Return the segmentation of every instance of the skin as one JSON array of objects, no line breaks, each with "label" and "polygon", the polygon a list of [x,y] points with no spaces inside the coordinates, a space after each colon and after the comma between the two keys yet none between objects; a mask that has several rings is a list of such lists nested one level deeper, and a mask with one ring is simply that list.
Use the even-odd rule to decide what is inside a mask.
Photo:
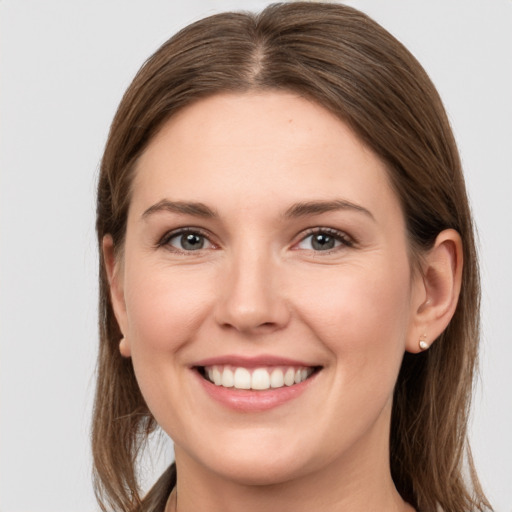
[{"label": "skin", "polygon": [[[174,441],[178,471],[177,500],[179,512],[259,510],[386,511],[412,510],[397,493],[390,475],[388,441],[392,395],[404,351],[419,352],[418,340],[425,333],[429,343],[444,330],[456,307],[462,263],[460,237],[452,230],[441,232],[433,249],[422,256],[421,271],[410,262],[404,217],[382,161],[365,146],[346,125],[322,107],[286,92],[217,95],[197,102],[175,115],[151,142],[137,163],[122,259],[115,260],[111,237],[104,237],[104,253],[110,279],[114,309],[124,337],[119,347],[123,355],[132,358],[140,388],[156,420]],[[263,354],[297,359],[321,368],[302,395],[270,410],[256,412],[236,411],[214,401],[204,390],[193,366],[198,360],[230,354],[249,357]],[[202,203],[217,214],[211,217],[162,209],[143,214],[163,200]],[[284,214],[296,203],[338,200],[357,206],[293,216]],[[179,237],[168,234],[192,226],[205,236],[202,250],[184,250]],[[312,245],[311,228],[336,230],[334,249],[323,251]]]}]

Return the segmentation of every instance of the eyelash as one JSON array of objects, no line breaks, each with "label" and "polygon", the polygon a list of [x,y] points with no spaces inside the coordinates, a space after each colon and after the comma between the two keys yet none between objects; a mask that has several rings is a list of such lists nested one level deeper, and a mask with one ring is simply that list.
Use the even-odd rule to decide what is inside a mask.
[{"label": "eyelash", "polygon": [[160,240],[157,244],[157,247],[164,247],[173,252],[180,254],[189,255],[192,253],[201,251],[201,249],[194,251],[181,250],[177,248],[170,245],[170,241],[174,238],[185,235],[194,235],[203,238],[214,247],[217,246],[211,240],[209,234],[205,232],[198,228],[189,227],[191,228],[183,228],[173,231],[166,233]]},{"label": "eyelash", "polygon": [[[320,227],[315,227],[307,230],[301,234],[300,240],[292,245],[295,247],[310,237],[317,235],[326,235],[332,238],[341,244],[331,249],[320,251],[311,250],[316,253],[330,254],[344,247],[352,248],[355,244],[354,240],[344,232],[332,228]],[[196,251],[179,249],[170,245],[170,241],[177,237],[185,235],[194,235],[205,239],[214,248],[218,247],[211,240],[209,234],[197,228],[183,228],[166,233],[157,244],[157,247],[164,247],[171,251],[179,254],[190,255],[195,252],[200,252],[202,248]]]},{"label": "eyelash", "polygon": [[300,240],[294,245],[296,246],[304,241],[308,238],[317,235],[326,235],[334,239],[335,241],[340,242],[339,246],[334,248],[322,251],[312,251],[316,253],[321,253],[325,255],[331,254],[343,248],[347,248],[353,247],[355,243],[354,239],[349,236],[344,232],[332,228],[320,227],[316,227],[308,230],[302,234]]}]

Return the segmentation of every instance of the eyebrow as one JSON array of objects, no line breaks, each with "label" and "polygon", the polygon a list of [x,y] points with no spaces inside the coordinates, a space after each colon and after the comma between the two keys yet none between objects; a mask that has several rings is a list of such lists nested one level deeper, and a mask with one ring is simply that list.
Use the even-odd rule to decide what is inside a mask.
[{"label": "eyebrow", "polygon": [[[317,215],[333,211],[344,210],[350,210],[363,213],[375,221],[373,214],[367,209],[357,204],[340,199],[326,201],[322,200],[296,203],[289,207],[284,213],[284,218],[296,218],[311,215]],[[174,213],[196,216],[204,218],[214,218],[218,217],[218,213],[203,203],[197,202],[171,201],[167,199],[163,199],[145,210],[141,217],[144,219],[158,212],[164,211]]]},{"label": "eyebrow", "polygon": [[206,218],[212,218],[218,216],[216,212],[203,203],[195,202],[172,201],[164,199],[145,210],[141,217],[144,219],[155,213],[164,211],[174,213],[196,216]]},{"label": "eyebrow", "polygon": [[319,201],[301,202],[297,203],[288,208],[284,214],[284,218],[294,218],[312,215],[317,215],[328,212],[342,210],[350,210],[363,213],[375,221],[375,219],[372,213],[367,209],[357,204],[341,199],[334,200],[325,201],[321,200]]}]

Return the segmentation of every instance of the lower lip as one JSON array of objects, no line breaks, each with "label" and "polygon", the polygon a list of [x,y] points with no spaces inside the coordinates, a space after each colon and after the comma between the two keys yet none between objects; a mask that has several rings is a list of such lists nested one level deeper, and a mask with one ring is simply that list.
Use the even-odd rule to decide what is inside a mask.
[{"label": "lower lip", "polygon": [[306,380],[298,384],[265,390],[260,391],[248,390],[241,390],[234,388],[226,388],[222,386],[218,386],[205,379],[195,369],[194,371],[204,389],[210,397],[225,406],[235,410],[247,412],[255,412],[269,410],[284,404],[298,397],[309,387],[316,377],[318,373],[315,373]]}]

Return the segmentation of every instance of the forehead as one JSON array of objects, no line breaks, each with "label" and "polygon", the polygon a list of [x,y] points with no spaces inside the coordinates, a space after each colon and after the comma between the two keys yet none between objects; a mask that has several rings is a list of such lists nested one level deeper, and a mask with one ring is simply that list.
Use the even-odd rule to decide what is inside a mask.
[{"label": "forehead", "polygon": [[265,93],[221,94],[201,100],[183,109],[170,119],[150,143],[137,163],[133,187],[134,206],[142,208],[163,198],[195,200],[205,202],[213,200],[226,205],[236,196],[247,205],[263,198],[292,202],[339,194],[352,201],[376,203],[385,191],[389,199],[394,200],[388,181],[386,166],[339,118],[321,106],[294,94],[285,92],[263,92]]}]

